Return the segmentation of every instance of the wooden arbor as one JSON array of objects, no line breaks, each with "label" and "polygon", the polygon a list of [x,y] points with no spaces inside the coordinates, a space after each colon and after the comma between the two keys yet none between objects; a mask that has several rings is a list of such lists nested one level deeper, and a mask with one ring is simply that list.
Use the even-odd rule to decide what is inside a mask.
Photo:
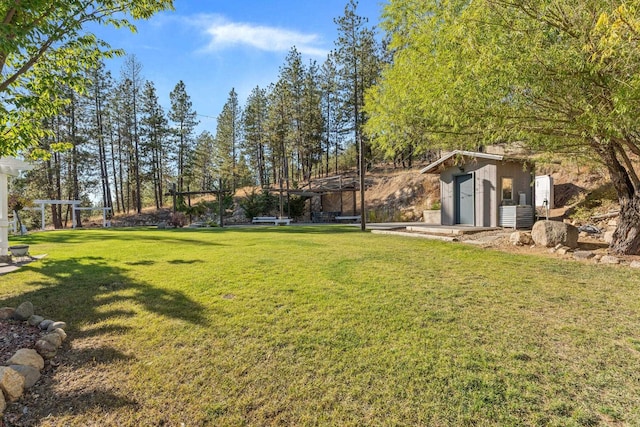
[{"label": "wooden arbor", "polygon": [[332,176],[334,177],[321,178],[312,180],[306,185],[298,189],[269,188],[268,192],[279,194],[281,199],[281,207],[283,195],[296,195],[306,197],[321,197],[321,212],[311,212],[313,222],[332,222],[338,218],[362,219],[362,208],[358,206],[356,194],[360,191],[360,185],[357,178],[340,176]]}]

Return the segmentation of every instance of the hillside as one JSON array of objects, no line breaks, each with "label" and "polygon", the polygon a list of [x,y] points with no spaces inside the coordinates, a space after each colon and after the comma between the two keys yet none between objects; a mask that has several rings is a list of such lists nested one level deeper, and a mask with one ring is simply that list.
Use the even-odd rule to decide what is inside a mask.
[{"label": "hillside", "polygon": [[[377,167],[366,175],[367,189],[365,193],[369,222],[403,221],[421,221],[423,211],[439,206],[440,188],[438,176],[429,174],[419,174],[422,164],[409,170],[389,167]],[[558,219],[568,219],[579,225],[592,222],[590,217],[604,215],[617,209],[616,198],[607,182],[607,173],[598,167],[561,162],[540,162],[537,167],[537,175],[549,174],[554,178],[555,208],[550,211],[550,217]],[[142,214],[116,215],[111,223],[115,226],[152,225],[170,220],[171,206],[160,210],[146,209]],[[251,191],[247,188],[237,191],[235,196],[236,206],[230,217],[226,221],[230,223],[241,223],[247,221],[237,203]],[[194,198],[190,202],[194,204],[201,200],[211,200],[211,198]],[[95,220],[87,222],[88,226],[101,223]],[[345,173],[344,178],[354,177]]]}]

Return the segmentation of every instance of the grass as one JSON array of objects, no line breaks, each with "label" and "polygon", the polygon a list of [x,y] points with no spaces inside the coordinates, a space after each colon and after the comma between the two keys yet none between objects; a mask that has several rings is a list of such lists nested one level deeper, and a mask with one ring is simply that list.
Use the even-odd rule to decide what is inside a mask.
[{"label": "grass", "polygon": [[40,312],[68,322],[70,342],[49,388],[57,400],[45,408],[30,408],[40,425],[135,425],[300,425],[551,426],[640,425],[640,276],[630,269],[598,266],[483,250],[463,245],[367,234],[348,227],[258,227],[245,229],[183,230],[95,230],[40,233],[11,241],[31,244],[32,254],[49,253],[47,258],[0,278],[0,304],[13,306],[30,299]]}]

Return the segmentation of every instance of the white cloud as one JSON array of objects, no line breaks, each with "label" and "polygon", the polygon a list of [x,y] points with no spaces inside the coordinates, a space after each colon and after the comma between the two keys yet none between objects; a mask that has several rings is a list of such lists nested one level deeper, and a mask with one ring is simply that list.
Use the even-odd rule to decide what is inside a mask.
[{"label": "white cloud", "polygon": [[300,53],[312,56],[322,57],[327,55],[328,51],[320,47],[321,37],[316,34],[306,34],[291,30],[249,23],[231,22],[219,16],[213,15],[203,15],[193,22],[210,38],[208,45],[202,50],[209,51],[216,51],[237,46],[247,46],[264,51],[275,52],[289,51],[294,45]]}]

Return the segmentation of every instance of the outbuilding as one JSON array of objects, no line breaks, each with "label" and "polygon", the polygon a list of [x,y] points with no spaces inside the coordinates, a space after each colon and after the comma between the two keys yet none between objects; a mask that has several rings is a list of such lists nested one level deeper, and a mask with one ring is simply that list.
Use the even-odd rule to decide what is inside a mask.
[{"label": "outbuilding", "polygon": [[500,227],[527,228],[533,225],[535,210],[533,206],[534,198],[534,167],[532,162],[528,160],[487,153],[456,150],[446,154],[441,158],[422,169],[420,173],[432,173],[440,175],[441,196],[441,225],[461,225],[483,227]]}]

